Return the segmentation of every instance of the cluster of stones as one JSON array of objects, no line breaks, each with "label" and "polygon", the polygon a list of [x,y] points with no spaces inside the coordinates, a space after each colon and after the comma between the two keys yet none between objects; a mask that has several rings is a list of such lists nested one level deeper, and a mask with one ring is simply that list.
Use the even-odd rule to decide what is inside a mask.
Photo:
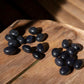
[{"label": "cluster of stones", "polygon": [[20,35],[18,31],[14,29],[12,30],[10,30],[9,34],[6,35],[5,38],[8,42],[8,48],[7,46],[4,50],[4,53],[8,55],[13,55],[17,54],[20,50],[19,48],[23,43],[24,45],[22,47],[23,50],[28,53],[32,53],[33,57],[37,59],[41,59],[46,55],[44,53],[48,50],[49,46],[48,43],[39,43],[36,47],[32,47],[28,45],[25,44],[28,43],[32,43],[36,41],[43,42],[45,39],[46,41],[47,35],[46,33],[42,33],[42,28],[30,27],[28,31],[31,32],[29,33],[33,35],[28,35],[26,38],[21,35]]},{"label": "cluster of stones", "polygon": [[[81,48],[83,48],[81,44],[75,43],[71,43],[73,42],[69,39],[68,41],[68,39],[64,39],[62,43],[62,47],[63,47],[63,48],[59,48],[54,48],[52,51],[52,56],[57,58],[55,60],[56,65],[60,66],[61,67],[59,72],[60,72],[61,75],[66,75],[70,74],[73,70],[75,67],[75,69],[79,69],[83,67],[84,63],[83,65],[83,60],[79,59],[78,58],[77,54],[79,54],[77,53],[83,49]],[[63,49],[64,47],[64,51],[63,50]]]}]

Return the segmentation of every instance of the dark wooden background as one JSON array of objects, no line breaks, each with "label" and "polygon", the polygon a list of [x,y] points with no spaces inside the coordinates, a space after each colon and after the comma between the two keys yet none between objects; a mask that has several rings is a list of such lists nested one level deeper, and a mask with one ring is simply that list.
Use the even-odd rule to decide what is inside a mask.
[{"label": "dark wooden background", "polygon": [[0,11],[1,9],[0,14],[0,33],[2,31],[13,22],[18,19],[33,19],[31,20],[36,19],[47,19],[54,20],[53,16],[43,7],[39,4],[37,0],[0,0]]},{"label": "dark wooden background", "polygon": [[44,19],[54,20],[65,24],[69,24],[70,25],[81,29],[84,30],[84,0],[0,0],[0,32],[2,31],[16,20],[19,19],[37,20],[38,19],[43,20],[41,19],[46,20]]}]

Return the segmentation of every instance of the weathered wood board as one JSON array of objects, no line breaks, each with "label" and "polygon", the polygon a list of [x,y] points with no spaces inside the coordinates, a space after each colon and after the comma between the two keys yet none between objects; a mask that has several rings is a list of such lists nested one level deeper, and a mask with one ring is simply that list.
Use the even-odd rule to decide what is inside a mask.
[{"label": "weathered wood board", "polygon": [[[70,75],[64,76],[60,75],[59,72],[60,67],[57,66],[54,61],[54,59],[56,58],[52,57],[51,53],[52,49],[56,47],[56,48],[59,47],[57,48],[61,47],[61,43],[63,39],[71,39],[73,42],[80,43],[84,46],[84,31],[81,30],[73,27],[63,25],[59,24],[59,26],[56,22],[50,21],[43,21],[42,23],[41,21],[40,25],[38,21],[39,26],[43,28],[44,32],[48,33],[48,39],[45,41],[48,42],[50,47],[48,51],[47,53],[46,51],[46,57],[42,60],[40,61],[32,67],[21,76],[16,79],[12,84],[84,84],[84,78],[83,80],[84,74],[84,68],[83,68],[80,70],[74,70]],[[84,59],[84,50],[82,51],[78,54],[78,58],[80,59]],[[35,26],[37,27],[37,23]]]},{"label": "weathered wood board", "polygon": [[39,3],[51,14],[54,18],[60,22],[71,25],[77,27],[78,27],[84,30],[84,0],[38,0]]},{"label": "weathered wood board", "polygon": [[[84,82],[83,78],[84,76],[84,71],[83,67],[81,70],[75,70],[69,75],[65,76],[61,76],[59,73],[59,68],[54,62],[55,57],[52,57],[51,52],[53,48],[57,47],[61,47],[61,43],[63,39],[70,39],[74,41],[72,42],[81,43],[84,47],[84,31],[78,28],[73,27],[73,26],[57,23],[55,21],[45,20],[32,21],[30,20],[18,20],[16,21],[0,34],[0,84],[33,84],[52,84],[79,84],[79,83],[83,84]],[[25,53],[22,49],[20,46],[21,52],[19,54],[15,55],[13,55],[9,56],[4,54],[3,49],[7,46],[7,42],[4,37],[12,29],[18,28],[22,30],[25,28],[26,29],[25,32],[24,36],[26,36],[30,34],[28,31],[28,28],[32,26],[38,27],[42,27],[43,33],[47,33],[48,34],[48,38],[43,42],[48,42],[49,46],[49,50],[44,54],[46,54],[45,58],[39,61],[35,61],[37,60],[33,58],[32,54]],[[84,54],[84,50],[80,52],[78,56],[79,59],[84,59],[83,52]],[[35,46],[40,42],[35,41],[37,42],[28,45]],[[34,66],[31,66],[32,65]]]},{"label": "weathered wood board", "polygon": [[[4,54],[3,49],[8,46],[8,43],[5,39],[5,35],[9,33],[9,32],[12,28],[16,28],[22,26],[22,27],[27,24],[29,24],[30,21],[26,20],[18,20],[16,21],[5,30],[0,34],[0,84],[6,84],[6,82],[8,82],[10,80],[22,71],[33,63],[35,60],[32,56],[31,54],[28,54],[22,51],[22,47],[21,49],[20,47],[21,51],[19,54],[12,56],[14,55],[9,56]],[[27,32],[26,34],[28,35],[30,33]]]}]

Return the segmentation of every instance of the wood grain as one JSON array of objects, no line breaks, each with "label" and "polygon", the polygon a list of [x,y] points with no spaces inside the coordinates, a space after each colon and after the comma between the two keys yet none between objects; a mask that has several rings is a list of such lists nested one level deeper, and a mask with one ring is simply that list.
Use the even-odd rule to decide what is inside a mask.
[{"label": "wood grain", "polygon": [[[10,55],[10,56],[4,54],[3,49],[9,45],[7,45],[8,43],[5,39],[5,35],[8,34],[11,29],[17,29],[18,28],[23,31],[23,30],[25,27],[26,25],[26,30],[24,35],[22,36],[26,36],[29,35],[28,30],[29,27],[32,26],[41,27],[42,26],[43,28],[44,24],[46,28],[47,27],[51,26],[46,23],[52,24],[51,23],[51,21],[38,21],[24,20],[18,20],[16,21],[12,24],[0,34],[0,38],[1,36],[0,41],[1,39],[0,46],[0,84],[5,84],[9,81],[13,79],[13,78],[17,76],[21,73],[27,68],[31,66],[31,64],[35,62],[36,61],[32,56],[32,54],[28,54],[22,51],[22,47],[21,49],[22,46],[20,47],[21,51],[19,54],[12,56],[14,55]],[[34,44],[29,44],[32,46],[36,46],[38,44],[37,40]]]},{"label": "wood grain", "polygon": [[[59,47],[57,48],[61,47],[61,43],[63,39],[71,39],[73,42],[80,43],[84,46],[84,31],[68,25],[67,26],[63,24],[57,24],[56,22],[52,21],[42,21],[44,22],[39,22],[36,24],[35,25],[36,27],[39,23],[39,26],[43,28],[43,31],[47,33],[48,35],[48,39],[45,41],[48,42],[50,47],[48,51],[47,53],[46,51],[46,57],[42,60],[40,61],[32,67],[22,75],[15,80],[12,84],[83,84],[84,82],[83,78],[84,76],[84,68],[83,68],[80,70],[74,70],[70,75],[64,76],[60,75],[59,72],[60,67],[57,66],[54,61],[55,59],[56,58],[52,57],[51,53],[52,49],[56,47],[56,48]],[[84,59],[83,52],[84,54],[84,50],[82,51],[78,54],[78,58],[80,59]]]},{"label": "wood grain", "polygon": [[38,1],[43,7],[47,9],[49,13],[51,13],[54,18],[55,16],[55,19],[63,23],[68,24],[73,26],[78,27],[82,29],[84,29],[84,1],[82,0],[64,0],[63,1],[63,3],[59,2],[62,1],[62,0],[52,0],[54,1],[49,0],[45,1],[47,0],[38,0]]},{"label": "wood grain", "polygon": [[[1,39],[0,46],[0,84],[37,84],[37,83],[41,84],[45,83],[43,84],[65,84],[66,82],[72,84],[79,83],[78,77],[80,76],[81,84],[83,84],[83,78],[84,74],[82,74],[84,71],[84,69],[78,70],[80,71],[74,70],[74,72],[73,73],[67,76],[61,76],[59,73],[59,67],[56,66],[54,62],[54,58],[51,55],[51,50],[55,47],[61,47],[61,43],[63,39],[71,39],[74,41],[72,42],[77,42],[82,44],[84,47],[84,31],[78,28],[76,28],[72,26],[64,24],[58,23],[54,22],[56,21],[44,20],[39,20],[35,21],[27,20],[18,20],[16,21],[0,34],[0,41]],[[46,54],[45,58],[39,61],[33,58],[32,54],[28,54],[24,52],[20,46],[21,52],[19,54],[15,55],[11,55],[9,56],[4,54],[3,50],[6,46],[7,48],[7,42],[4,38],[6,34],[8,34],[11,29],[18,29],[23,30],[25,27],[25,34],[23,36],[31,35],[28,32],[28,28],[32,26],[38,27],[42,27],[43,33],[47,33],[48,34],[48,38],[43,42],[48,42],[49,44],[49,48],[48,52],[44,53]],[[79,53],[79,58],[82,59],[83,59],[83,57],[84,49],[83,51]],[[28,45],[32,46],[32,47],[37,45],[39,42],[36,41],[35,43],[29,44]],[[72,80],[69,80],[70,79]]]},{"label": "wood grain", "polygon": [[[0,84],[6,84],[6,82],[8,82],[10,80],[25,69],[26,68],[32,64],[35,60],[32,56],[31,54],[28,54],[22,51],[21,47],[20,46],[21,52],[19,54],[15,55],[11,55],[9,56],[4,54],[3,49],[9,45],[7,45],[8,43],[5,39],[5,35],[9,33],[9,32],[12,28],[16,28],[20,26],[23,26],[30,23],[30,19],[29,21],[27,20],[18,20],[16,21],[5,30],[0,34]],[[29,34],[27,29],[27,36]],[[27,28],[28,30],[28,27]]]},{"label": "wood grain", "polygon": [[73,4],[77,7],[84,11],[84,1],[82,0],[67,0],[67,2],[69,2]]}]

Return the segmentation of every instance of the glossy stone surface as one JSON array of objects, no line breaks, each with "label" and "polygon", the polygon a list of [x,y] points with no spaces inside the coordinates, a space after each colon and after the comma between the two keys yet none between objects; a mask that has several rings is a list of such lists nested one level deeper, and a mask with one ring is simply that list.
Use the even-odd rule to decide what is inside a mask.
[{"label": "glossy stone surface", "polygon": [[74,68],[77,69],[79,69],[83,67],[84,65],[83,66],[83,61],[81,60],[76,60],[74,64]]},{"label": "glossy stone surface", "polygon": [[26,42],[27,41],[23,38],[25,37],[19,36],[18,35],[17,40],[18,40],[20,44],[25,44]]},{"label": "glossy stone surface", "polygon": [[32,53],[34,58],[39,60],[45,57],[45,54],[41,53],[37,51],[36,51]]},{"label": "glossy stone surface", "polygon": [[67,49],[67,52],[71,55],[75,55],[76,54],[76,50],[75,52],[74,48],[71,47]]},{"label": "glossy stone surface", "polygon": [[76,61],[72,58],[70,57],[66,60],[66,64],[69,66],[73,66],[75,62]]},{"label": "glossy stone surface", "polygon": [[69,56],[68,52],[67,51],[63,51],[60,56],[62,58],[60,59],[66,60]]},{"label": "glossy stone surface", "polygon": [[12,35],[17,37],[19,34],[20,33],[16,30],[11,30],[9,33]]},{"label": "glossy stone surface", "polygon": [[64,61],[60,58],[56,58],[55,61],[56,65],[60,66],[64,66],[65,65]]},{"label": "glossy stone surface", "polygon": [[15,36],[8,34],[5,36],[5,39],[8,41],[15,39]]},{"label": "glossy stone surface", "polygon": [[25,52],[30,53],[32,53],[32,48],[28,45],[23,45],[22,48]]},{"label": "glossy stone surface", "polygon": [[29,32],[32,34],[36,34],[41,33],[42,29],[41,28],[31,27],[30,29],[29,27]]},{"label": "glossy stone surface", "polygon": [[59,48],[54,48],[52,51],[52,56],[54,57],[58,57],[60,55],[62,50]]},{"label": "glossy stone surface", "polygon": [[69,48],[71,45],[71,41],[66,39],[64,39],[62,43],[62,47],[65,48]]},{"label": "glossy stone surface", "polygon": [[20,47],[20,43],[16,40],[10,40],[8,43],[9,46]]},{"label": "glossy stone surface", "polygon": [[71,46],[77,51],[77,52],[82,50],[83,46],[80,44],[73,43]]},{"label": "glossy stone surface", "polygon": [[16,48],[12,46],[11,47],[7,47],[4,49],[4,53],[8,55],[13,55],[17,53],[18,48]]},{"label": "glossy stone surface", "polygon": [[26,39],[26,43],[31,43],[35,42],[35,36],[29,35]]},{"label": "glossy stone surface", "polygon": [[44,41],[47,37],[47,34],[43,34],[41,33],[37,35],[36,40],[40,42]]},{"label": "glossy stone surface", "polygon": [[61,70],[59,71],[61,75],[67,75],[71,73],[71,68],[67,66],[63,66],[59,69]]},{"label": "glossy stone surface", "polygon": [[41,43],[37,45],[37,51],[42,53],[46,52],[49,48],[49,47],[48,43]]}]

